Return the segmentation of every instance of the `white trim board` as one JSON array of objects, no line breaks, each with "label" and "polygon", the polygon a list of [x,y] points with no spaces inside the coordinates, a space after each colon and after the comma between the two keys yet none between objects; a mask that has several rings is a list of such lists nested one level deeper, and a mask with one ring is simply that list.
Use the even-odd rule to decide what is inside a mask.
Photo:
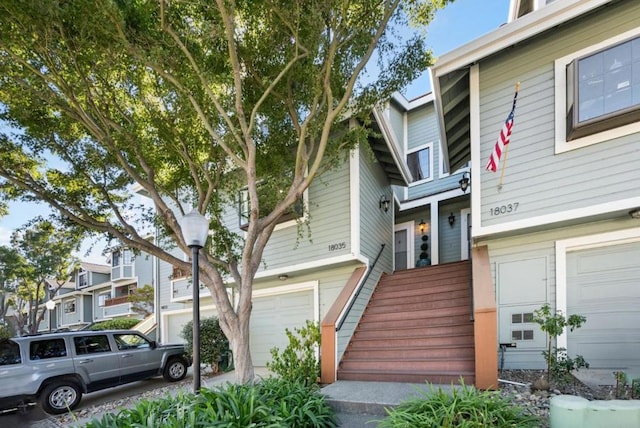
[{"label": "white trim board", "polygon": [[[567,253],[585,249],[602,247],[640,241],[640,227],[610,232],[579,237],[556,241],[555,250],[556,280],[556,310],[560,310],[563,314],[567,315]],[[567,334],[565,330],[562,335],[557,338],[557,347],[567,347]]]}]

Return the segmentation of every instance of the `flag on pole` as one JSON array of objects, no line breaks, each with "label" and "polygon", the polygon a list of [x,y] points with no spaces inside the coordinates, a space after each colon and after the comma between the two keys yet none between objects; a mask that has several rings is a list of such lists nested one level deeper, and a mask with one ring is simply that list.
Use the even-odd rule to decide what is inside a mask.
[{"label": "flag on pole", "polygon": [[500,132],[499,136],[485,168],[488,171],[496,172],[502,156],[505,151],[508,144],[509,144],[514,122],[514,116],[518,91],[518,85],[516,85],[516,89],[511,110]]}]

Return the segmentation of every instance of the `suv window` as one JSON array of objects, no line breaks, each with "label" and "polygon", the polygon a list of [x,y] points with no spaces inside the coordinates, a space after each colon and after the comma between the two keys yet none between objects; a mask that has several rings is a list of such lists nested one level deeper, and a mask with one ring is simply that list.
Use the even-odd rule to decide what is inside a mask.
[{"label": "suv window", "polygon": [[96,335],[94,336],[82,336],[74,338],[74,343],[76,355],[82,355],[109,352],[111,351],[107,335]]},{"label": "suv window", "polygon": [[11,340],[0,341],[0,366],[6,365],[19,364],[21,363],[21,359],[19,345]]},{"label": "suv window", "polygon": [[146,339],[141,336],[134,334],[115,334],[114,337],[117,344],[119,350],[139,349],[146,348],[150,348],[150,343]]},{"label": "suv window", "polygon": [[52,358],[63,357],[67,356],[67,353],[64,339],[56,339],[36,340],[31,342],[30,347],[30,360],[36,360]]}]

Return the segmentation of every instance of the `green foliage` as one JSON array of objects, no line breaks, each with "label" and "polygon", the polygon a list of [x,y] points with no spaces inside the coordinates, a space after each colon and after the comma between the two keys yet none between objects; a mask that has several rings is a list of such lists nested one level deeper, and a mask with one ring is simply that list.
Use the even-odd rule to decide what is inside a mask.
[{"label": "green foliage", "polygon": [[628,377],[624,371],[614,371],[613,373],[616,381],[615,395],[617,399],[623,399],[626,393],[626,389],[628,382]]},{"label": "green foliage", "polygon": [[161,427],[174,428],[219,427],[287,427],[330,428],[337,427],[336,416],[316,387],[309,387],[297,382],[290,382],[270,377],[256,384],[228,384],[211,389],[203,388],[199,395],[181,393],[174,397],[168,396],[162,399],[151,401],[142,401],[133,408],[121,410],[118,414],[105,414],[99,419],[94,419],[87,424],[85,428],[116,428]]},{"label": "green foliage", "polygon": [[294,334],[288,329],[285,330],[289,343],[282,353],[276,346],[270,350],[272,360],[267,363],[267,368],[274,374],[285,380],[292,381],[298,380],[309,386],[316,384],[318,376],[320,375],[320,363],[316,355],[320,342],[321,335],[318,324],[308,320],[303,328],[294,328]]},{"label": "green foliage", "polygon": [[523,428],[540,426],[540,422],[534,415],[528,414],[526,410],[511,403],[505,398],[501,397],[499,392],[493,391],[480,391],[461,382],[459,389],[452,386],[451,393],[431,386],[428,391],[422,392],[423,396],[402,403],[395,408],[387,411],[388,415],[378,424],[378,428],[415,427],[432,428],[449,427],[472,428],[488,427],[501,428],[514,427]]},{"label": "green foliage", "polygon": [[149,284],[145,284],[143,287],[139,287],[135,289],[133,293],[128,296],[128,300],[131,304],[131,310],[137,313],[144,315],[145,317],[153,314],[154,304],[155,291],[153,286]]},{"label": "green foliage", "polygon": [[547,349],[542,352],[544,358],[547,363],[547,381],[553,379],[560,382],[567,380],[573,370],[577,370],[580,368],[587,368],[590,366],[581,355],[577,355],[573,359],[568,356],[565,348],[558,348],[552,345],[556,338],[562,334],[567,327],[572,331],[582,326],[586,321],[586,317],[576,314],[571,315],[567,318],[563,315],[561,311],[552,312],[549,304],[545,303],[542,307],[534,311],[533,321],[539,325],[542,331],[546,332],[548,336]]},{"label": "green foliage", "polygon": [[108,320],[102,321],[91,324],[88,328],[88,330],[95,331],[119,329],[128,330],[132,328],[140,322],[140,320],[132,318],[116,318]]},{"label": "green foliage", "polygon": [[10,327],[2,323],[0,323],[0,340],[5,339],[12,337],[13,337],[13,333]]},{"label": "green foliage", "polygon": [[[221,370],[227,370],[231,367],[229,342],[220,326],[219,319],[214,317],[200,319],[200,357],[202,363],[210,365],[213,372],[217,373]],[[180,335],[186,342],[185,348],[188,354],[192,356],[193,350],[193,322],[189,321],[184,327]]]}]

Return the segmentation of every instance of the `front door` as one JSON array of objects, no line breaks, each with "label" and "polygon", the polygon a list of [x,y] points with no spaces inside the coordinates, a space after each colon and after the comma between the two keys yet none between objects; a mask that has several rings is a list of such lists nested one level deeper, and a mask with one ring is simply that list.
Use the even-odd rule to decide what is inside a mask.
[{"label": "front door", "polygon": [[414,263],[414,255],[412,250],[414,223],[412,222],[406,222],[395,226],[394,245],[394,270],[405,270],[413,267]]}]

